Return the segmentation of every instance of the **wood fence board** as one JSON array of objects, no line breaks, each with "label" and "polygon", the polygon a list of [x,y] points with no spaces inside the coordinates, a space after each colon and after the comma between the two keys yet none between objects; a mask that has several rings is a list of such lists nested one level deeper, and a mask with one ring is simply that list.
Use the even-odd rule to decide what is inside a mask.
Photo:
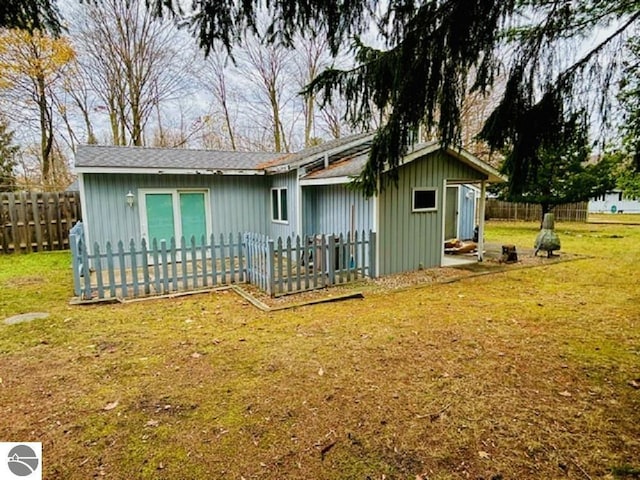
[{"label": "wood fence board", "polygon": [[81,218],[79,192],[0,192],[0,253],[27,253],[39,251],[58,250],[68,249],[70,245],[69,238],[69,231]]},{"label": "wood fence board", "polygon": [[[520,221],[542,221],[542,210],[540,205],[520,203],[508,202],[495,199],[488,199],[486,205],[485,216],[490,219]],[[586,222],[588,218],[588,201],[555,206],[552,211],[554,213],[556,221],[567,222]]]}]

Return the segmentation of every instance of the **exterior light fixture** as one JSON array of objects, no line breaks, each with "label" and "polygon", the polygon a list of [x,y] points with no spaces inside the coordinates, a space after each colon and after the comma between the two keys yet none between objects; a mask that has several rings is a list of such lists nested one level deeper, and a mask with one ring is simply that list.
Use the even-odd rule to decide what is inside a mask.
[{"label": "exterior light fixture", "polygon": [[134,199],[135,197],[131,190],[129,190],[129,191],[126,195],[126,199],[127,205],[131,208],[133,208],[134,203]]}]

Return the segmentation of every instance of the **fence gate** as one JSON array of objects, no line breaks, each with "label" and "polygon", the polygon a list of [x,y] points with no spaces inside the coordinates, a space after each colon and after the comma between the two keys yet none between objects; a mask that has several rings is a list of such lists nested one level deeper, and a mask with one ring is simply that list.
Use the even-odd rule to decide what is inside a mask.
[{"label": "fence gate", "polygon": [[245,233],[244,238],[244,242],[246,254],[246,276],[247,282],[256,286],[270,295],[272,294],[273,274],[274,242],[265,235],[254,233]]}]

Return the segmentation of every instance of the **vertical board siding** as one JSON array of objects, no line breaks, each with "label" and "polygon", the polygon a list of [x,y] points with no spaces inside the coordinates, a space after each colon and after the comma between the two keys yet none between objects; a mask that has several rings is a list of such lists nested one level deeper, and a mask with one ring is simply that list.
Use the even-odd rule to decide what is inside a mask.
[{"label": "vertical board siding", "polygon": [[[474,182],[482,179],[482,174],[445,153],[435,152],[403,166],[399,169],[399,178],[397,187],[392,184],[380,194],[378,239],[380,252],[378,274],[382,275],[414,270],[420,268],[428,268],[440,265],[443,246],[443,210],[446,192],[445,187],[445,180]],[[437,211],[412,213],[412,190],[418,187],[437,188]]]},{"label": "vertical board siding", "polygon": [[24,253],[53,250],[63,250],[70,249],[69,232],[76,222],[81,220],[80,198],[78,192],[0,192],[0,253],[7,253],[20,252]]},{"label": "vertical board siding", "polygon": [[[268,210],[266,181],[264,176],[167,175],[156,175],[92,174],[84,173],[86,225],[88,235],[92,243],[96,242],[103,246],[108,241],[124,239],[133,239],[137,242],[141,239],[140,210],[138,195],[138,189],[208,189],[209,193],[212,231],[208,234],[233,231],[266,231]],[[126,194],[130,191],[136,196],[133,209],[126,204]]]},{"label": "vertical board siding", "polygon": [[[297,225],[296,205],[298,204],[297,198],[298,192],[298,180],[296,171],[292,171],[285,175],[268,176],[269,186],[264,190],[267,196],[264,205],[267,210],[265,217],[268,225],[265,233],[272,238],[294,236],[298,230]],[[287,187],[287,212],[288,220],[286,223],[272,222],[271,197],[271,188]],[[240,229],[239,231],[248,230],[256,231],[256,227]]]},{"label": "vertical board siding", "polygon": [[355,231],[370,231],[373,227],[373,199],[365,198],[361,192],[350,189],[345,183],[340,185],[315,186],[303,187],[303,218],[305,218],[304,235],[312,235],[320,233],[333,234],[340,232],[350,232],[352,228],[351,221],[352,205],[355,209]]},{"label": "vertical board siding", "polygon": [[477,190],[467,185],[462,185],[459,194],[459,228],[458,237],[465,240],[472,239],[476,223],[476,196]]}]

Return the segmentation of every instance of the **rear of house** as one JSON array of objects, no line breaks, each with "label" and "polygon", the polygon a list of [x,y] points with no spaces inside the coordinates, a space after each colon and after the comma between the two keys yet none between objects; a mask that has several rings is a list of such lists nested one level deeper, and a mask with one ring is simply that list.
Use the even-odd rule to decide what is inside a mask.
[{"label": "rear of house", "polygon": [[328,235],[348,242],[372,232],[377,234],[377,243],[367,243],[372,250],[365,256],[373,262],[366,271],[388,274],[443,265],[445,237],[470,238],[476,225],[482,230],[482,211],[486,183],[502,180],[495,170],[467,152],[444,149],[436,142],[418,145],[405,157],[399,169],[399,182],[369,199],[351,187],[352,179],[359,175],[367,160],[373,134],[363,134],[334,141],[293,154],[123,147],[84,146],[79,149],[76,159],[80,193],[85,215],[84,234],[89,253],[94,248],[104,251],[105,245],[145,241],[147,245],[184,241],[199,245],[219,236],[251,234],[273,239],[297,239],[304,246],[320,235]]},{"label": "rear of house", "polygon": [[377,233],[376,265],[378,273],[383,275],[443,265],[444,255],[444,238],[472,238],[477,225],[480,229],[484,217],[479,209],[487,183],[503,181],[496,170],[466,152],[442,148],[436,141],[416,146],[405,158],[398,172],[398,182],[371,198],[366,198],[351,186],[352,179],[360,174],[368,158],[368,151],[342,156],[320,169],[301,172],[300,181],[302,192],[305,232],[345,232],[371,229]]}]

